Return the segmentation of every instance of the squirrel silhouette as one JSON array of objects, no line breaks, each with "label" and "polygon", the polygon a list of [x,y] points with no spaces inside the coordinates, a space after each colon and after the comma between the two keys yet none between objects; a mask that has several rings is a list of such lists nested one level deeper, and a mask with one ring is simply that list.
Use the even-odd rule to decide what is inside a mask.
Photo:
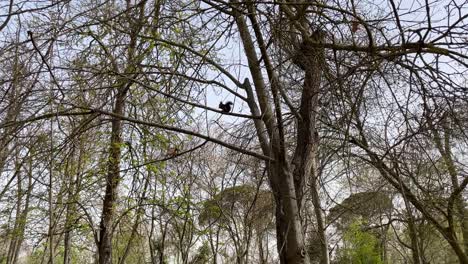
[{"label": "squirrel silhouette", "polygon": [[220,108],[222,112],[227,113],[229,113],[231,110],[231,106],[234,104],[230,101],[229,101],[225,103],[221,102],[219,104],[219,108]]}]

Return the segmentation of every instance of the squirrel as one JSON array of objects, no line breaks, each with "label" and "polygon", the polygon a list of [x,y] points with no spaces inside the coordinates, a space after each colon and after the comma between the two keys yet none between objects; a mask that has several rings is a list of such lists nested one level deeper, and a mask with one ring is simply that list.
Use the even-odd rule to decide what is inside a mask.
[{"label": "squirrel", "polygon": [[219,104],[219,108],[220,108],[222,112],[227,113],[229,113],[231,110],[231,106],[234,104],[230,101],[229,101],[225,103],[220,102]]}]

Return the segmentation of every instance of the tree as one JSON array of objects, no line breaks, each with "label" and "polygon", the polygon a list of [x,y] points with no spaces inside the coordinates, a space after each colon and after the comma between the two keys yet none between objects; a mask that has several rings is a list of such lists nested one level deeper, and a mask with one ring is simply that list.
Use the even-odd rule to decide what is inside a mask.
[{"label": "tree", "polygon": [[[361,252],[359,260],[384,239],[369,231],[378,225],[385,237],[389,261],[422,263],[436,259],[428,246],[430,240],[443,248],[448,260],[455,256],[461,264],[468,262],[468,231],[466,201],[466,112],[467,101],[466,4],[445,0],[431,2],[317,1],[123,0],[109,1],[10,1],[0,8],[6,16],[0,17],[0,187],[0,232],[7,237],[0,258],[19,263],[23,254],[38,262],[79,261],[107,263],[135,261],[149,262],[254,261],[249,243],[258,243],[259,262],[276,261],[269,249],[276,246],[278,262],[308,264],[312,262],[328,263],[337,260],[333,251],[342,243],[332,224],[341,224],[342,231],[359,216],[369,226],[354,232],[371,244],[346,238],[352,252]],[[274,208],[275,232],[255,217]],[[215,225],[212,231],[196,222],[200,211]],[[254,192],[258,198],[272,196],[273,204],[256,205]],[[219,102],[233,101],[231,113],[217,108]],[[355,209],[355,215],[334,204]],[[392,193],[391,202],[381,194]],[[254,242],[251,235],[264,233]],[[393,212],[382,217],[379,210]],[[262,184],[265,175],[270,189]],[[423,230],[437,231],[424,236]]]},{"label": "tree", "polygon": [[378,251],[378,242],[376,238],[371,234],[367,232],[361,230],[361,225],[359,220],[351,224],[345,234],[344,239],[344,248],[340,248],[340,258],[339,263],[366,264],[378,264],[383,263],[380,255]]},{"label": "tree", "polygon": [[226,188],[209,200],[205,201],[199,219],[202,225],[209,226],[218,226],[223,230],[228,233],[235,246],[236,263],[240,264],[245,263],[249,263],[249,252],[251,252],[252,238],[252,233],[255,232],[259,249],[260,261],[266,261],[262,255],[263,251],[262,241],[264,232],[271,227],[273,209],[273,198],[270,192],[262,190],[255,186],[245,185],[241,185],[233,187]]}]

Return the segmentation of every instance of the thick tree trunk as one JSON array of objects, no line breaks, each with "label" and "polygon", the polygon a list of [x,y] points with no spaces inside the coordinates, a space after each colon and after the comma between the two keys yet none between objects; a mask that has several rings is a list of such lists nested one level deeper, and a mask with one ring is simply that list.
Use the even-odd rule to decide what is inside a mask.
[{"label": "thick tree trunk", "polygon": [[276,210],[276,221],[277,243],[277,247],[280,257],[280,261],[282,264],[291,263],[303,264],[310,263],[309,257],[306,253],[303,233],[296,196],[292,174],[287,164],[282,164],[279,162],[275,162],[269,170],[270,183],[275,194]]},{"label": "thick tree trunk", "polygon": [[294,61],[297,65],[305,71],[305,75],[304,84],[299,111],[300,117],[298,120],[297,139],[296,148],[293,159],[294,171],[294,184],[298,201],[302,201],[305,182],[309,180],[311,188],[311,196],[317,223],[317,235],[319,236],[321,257],[321,264],[329,264],[329,259],[328,246],[325,231],[325,225],[319,197],[319,187],[318,156],[318,146],[319,142],[318,133],[316,125],[317,121],[317,114],[319,110],[318,99],[322,76],[322,70],[324,66],[324,50],[320,48],[313,48],[313,44],[322,42],[324,36],[318,31],[313,33],[311,37],[306,38],[295,56]]},{"label": "thick tree trunk", "polygon": [[[276,118],[273,112],[269,100],[269,92],[267,89],[253,41],[246,23],[242,15],[234,9],[235,16],[240,35],[253,79],[255,90],[255,94],[249,82],[244,82],[244,88],[247,94],[250,109],[253,115],[261,115],[263,120],[254,120],[254,122],[262,149],[265,155],[273,157],[274,161],[267,163],[269,181],[274,194],[276,206],[276,220],[277,244],[281,264],[306,264],[311,263],[307,254],[306,254],[303,231],[299,213],[301,200],[297,200],[293,174],[286,156],[286,151],[283,144],[284,140],[282,133],[281,112],[278,100],[275,100]],[[274,81],[274,75],[271,65],[267,65],[272,84],[272,93],[277,96],[277,87],[273,85],[280,85]],[[262,48],[264,60],[269,59],[265,53],[264,46],[260,36],[257,36],[257,40]],[[258,100],[260,111],[257,107],[256,100]]]},{"label": "thick tree trunk", "polygon": [[[122,119],[118,117],[124,115],[125,99],[134,79],[138,78],[138,72],[137,65],[139,65],[144,58],[144,52],[137,55],[137,41],[145,19],[146,0],[142,0],[137,6],[138,8],[134,18],[132,12],[128,12],[128,20],[130,24],[129,43],[127,49],[127,63],[126,68],[123,73],[123,76],[128,76],[128,78],[123,78],[117,81],[118,88],[113,111],[112,123],[107,176],[106,174],[106,187],[100,225],[100,234],[98,243],[99,261],[100,264],[112,264],[112,227],[115,215],[115,207],[117,199],[117,190],[120,180],[121,148],[123,144],[122,137]],[[161,3],[157,0],[156,4],[157,8],[154,20],[154,26],[157,22]],[[127,2],[129,11],[131,9],[130,2]],[[116,65],[114,71],[119,72]]]},{"label": "thick tree trunk", "polygon": [[[64,244],[64,248],[63,263],[66,264],[70,264],[71,262],[71,230],[72,212],[70,204],[68,204],[67,207],[66,212],[65,225]],[[70,202],[70,193],[69,196],[68,202]]]},{"label": "thick tree trunk", "polygon": [[[117,198],[117,189],[120,179],[120,170],[121,152],[122,140],[121,136],[122,130],[122,120],[117,117],[112,117],[112,125],[110,146],[108,164],[108,171],[106,177],[106,187],[100,226],[100,232],[98,249],[99,253],[99,264],[112,264],[112,228],[115,212],[115,205]],[[125,91],[120,90],[117,95],[113,113],[119,116],[123,115],[124,109]]]},{"label": "thick tree trunk", "polygon": [[411,249],[413,261],[414,264],[420,264],[422,263],[421,256],[419,251],[420,247],[418,241],[417,234],[413,217],[412,218],[411,212],[408,212],[408,228],[410,237],[411,245]]},{"label": "thick tree trunk", "polygon": [[468,257],[468,213],[465,207],[465,202],[463,202],[463,198],[459,198],[459,212],[461,220],[462,232],[464,245],[465,255],[467,255]]},{"label": "thick tree trunk", "polygon": [[420,248],[416,227],[412,210],[409,202],[403,194],[403,198],[407,212],[408,226],[409,233],[411,245],[411,249],[413,261],[413,264],[419,264],[423,263],[421,256]]}]

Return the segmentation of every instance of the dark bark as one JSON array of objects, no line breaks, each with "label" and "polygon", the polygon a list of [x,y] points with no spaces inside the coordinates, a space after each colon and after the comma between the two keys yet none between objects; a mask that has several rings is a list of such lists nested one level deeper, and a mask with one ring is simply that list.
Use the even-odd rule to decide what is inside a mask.
[{"label": "dark bark", "polygon": [[[304,42],[305,61],[301,62],[301,67],[306,71],[306,76],[302,98],[301,107],[304,118],[299,121],[299,133],[296,143],[298,147],[294,159],[295,167],[293,171],[286,156],[279,98],[281,87],[270,61],[260,31],[257,27],[255,18],[251,10],[250,20],[253,24],[256,37],[270,81],[270,90],[266,86],[254,44],[246,23],[242,15],[233,8],[240,35],[244,48],[255,89],[255,94],[249,85],[244,85],[246,90],[250,108],[253,115],[258,115],[259,110],[254,102],[258,101],[263,122],[256,121],[255,126],[264,154],[273,157],[274,162],[267,162],[268,174],[270,185],[274,194],[276,206],[276,217],[277,245],[281,263],[311,263],[306,253],[300,213],[305,179],[311,177],[315,180],[318,176],[316,172],[316,166],[318,137],[315,126],[318,103],[317,97],[320,85],[322,61],[321,55],[322,51],[309,47]],[[316,189],[315,199],[316,212],[321,228],[323,254],[322,258],[328,264],[328,254],[318,194]],[[273,112],[269,100],[269,93],[273,96],[274,110]],[[314,35],[315,41],[321,36]]]},{"label": "dark bark", "polygon": [[[319,109],[318,100],[322,75],[322,70],[324,66],[324,50],[320,48],[314,48],[313,44],[323,42],[323,34],[317,30],[310,38],[306,38],[295,56],[294,61],[297,65],[305,71],[305,78],[299,111],[300,117],[298,120],[297,139],[297,144],[293,160],[294,170],[294,182],[297,200],[302,202],[305,182],[309,180],[311,188],[311,196],[317,223],[317,235],[319,236],[321,257],[321,263],[329,263],[329,259],[328,248],[325,231],[325,224],[323,218],[319,194],[319,175],[317,166],[318,162],[318,148],[319,140],[317,128],[317,114]],[[299,202],[299,211],[301,206]]]},{"label": "dark bark", "polygon": [[414,216],[413,218],[412,212],[408,211],[408,207],[407,205],[408,217],[408,228],[410,237],[411,245],[411,249],[413,261],[414,264],[419,264],[423,263],[421,259],[421,253],[419,250],[420,248],[414,221]]},{"label": "dark bark", "polygon": [[292,174],[290,172],[287,165],[275,163],[273,169],[270,170],[269,175],[273,191],[275,193],[276,211],[277,246],[281,263],[310,263],[308,256],[305,251],[305,247],[301,222],[300,220],[297,201],[295,197],[295,192]]},{"label": "dark bark", "polygon": [[[117,188],[120,181],[120,166],[122,139],[121,135],[122,131],[122,120],[116,117],[112,117],[112,127],[108,165],[108,171],[106,177],[106,187],[100,226],[100,232],[98,249],[99,251],[99,264],[112,264],[112,228],[115,212],[115,205],[117,198]],[[125,98],[126,93],[123,91],[119,91],[117,95],[113,112],[114,114],[123,115]]]},{"label": "dark bark", "polygon": [[[138,37],[142,28],[145,19],[145,14],[146,0],[141,0],[134,10],[137,13],[127,12],[130,29],[129,36],[129,43],[127,49],[127,64],[122,76],[128,76],[128,78],[123,77],[117,80],[117,92],[112,113],[111,130],[111,134],[107,174],[106,177],[106,186],[100,225],[100,234],[98,243],[99,261],[100,264],[112,264],[112,228],[115,215],[115,209],[117,198],[117,189],[121,178],[120,174],[121,152],[121,148],[123,144],[122,137],[122,127],[126,96],[131,86],[138,77],[138,66],[144,58],[144,50],[142,54],[138,54],[137,47]],[[159,14],[160,2],[156,1],[156,12],[153,23],[156,26]],[[130,2],[127,2],[127,9],[131,10]],[[118,67],[114,65],[115,71],[118,72]]]}]

